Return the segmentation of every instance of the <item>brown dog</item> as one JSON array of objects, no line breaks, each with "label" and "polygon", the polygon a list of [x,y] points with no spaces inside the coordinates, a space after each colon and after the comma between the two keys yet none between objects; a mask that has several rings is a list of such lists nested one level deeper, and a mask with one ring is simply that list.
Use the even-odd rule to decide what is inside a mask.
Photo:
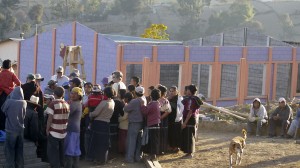
[{"label": "brown dog", "polygon": [[246,141],[245,143],[247,136],[247,132],[244,128],[242,131],[243,137],[238,136],[232,139],[229,146],[229,164],[230,166],[228,167],[232,168],[232,158],[233,154],[236,154],[236,165],[240,165],[241,163],[242,156],[243,152],[244,147],[245,149]]}]

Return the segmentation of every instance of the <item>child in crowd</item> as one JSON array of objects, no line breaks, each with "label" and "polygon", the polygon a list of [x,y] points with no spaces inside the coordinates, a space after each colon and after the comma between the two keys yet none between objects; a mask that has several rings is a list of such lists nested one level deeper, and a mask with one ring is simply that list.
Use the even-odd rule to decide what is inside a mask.
[{"label": "child in crowd", "polygon": [[64,144],[65,150],[65,157],[66,163],[65,167],[68,168],[76,168],[78,167],[79,157],[81,155],[80,146],[80,121],[82,113],[82,107],[81,102],[83,95],[82,89],[78,87],[74,87],[71,91],[70,98],[71,101],[70,106],[70,114],[68,119],[67,132],[67,133]]},{"label": "child in crowd", "polygon": [[68,116],[70,111],[68,103],[64,100],[63,101],[64,89],[61,87],[56,87],[54,90],[55,101],[54,99],[49,105],[46,110],[46,112],[48,115],[47,125],[46,132],[48,137],[47,144],[47,154],[49,162],[51,167],[64,167],[64,140],[66,136],[66,131],[68,120]]},{"label": "child in crowd", "polygon": [[[124,154],[125,154],[126,144],[127,135],[128,125],[128,113],[125,113],[123,110],[122,112],[124,113],[120,113],[119,119],[119,134],[118,147],[119,153]],[[133,98],[133,97],[132,93],[128,92],[124,95],[124,100],[127,105]]]}]

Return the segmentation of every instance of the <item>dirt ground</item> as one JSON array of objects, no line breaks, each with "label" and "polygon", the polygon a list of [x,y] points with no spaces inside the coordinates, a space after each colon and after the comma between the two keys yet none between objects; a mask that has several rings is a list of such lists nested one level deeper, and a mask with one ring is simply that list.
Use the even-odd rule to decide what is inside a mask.
[{"label": "dirt ground", "polygon": [[[295,140],[291,140],[280,138],[268,138],[264,136],[260,137],[251,136],[246,139],[246,146],[242,160],[242,164],[235,167],[255,168],[270,167],[295,168],[300,167],[300,144],[295,144]],[[236,136],[240,136],[241,133],[224,133],[213,131],[215,132],[206,132],[199,130],[199,139],[196,144],[196,150],[195,157],[191,159],[186,159],[182,158],[183,153],[164,155],[159,158],[159,162],[163,168],[172,168],[177,167],[192,168],[211,167],[215,168],[219,168],[229,167],[228,149],[229,143],[232,138]]]}]

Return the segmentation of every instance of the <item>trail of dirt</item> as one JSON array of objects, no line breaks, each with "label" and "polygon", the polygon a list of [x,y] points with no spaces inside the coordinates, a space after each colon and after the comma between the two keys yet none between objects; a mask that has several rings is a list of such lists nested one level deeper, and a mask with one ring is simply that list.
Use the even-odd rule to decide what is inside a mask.
[{"label": "trail of dirt", "polygon": [[[300,144],[295,144],[295,140],[291,140],[280,138],[271,138],[251,136],[247,138],[246,143],[247,143],[242,160],[242,164],[236,167],[258,168],[265,167],[276,167],[293,168],[300,167]],[[183,153],[165,155],[159,157],[159,161],[162,167],[165,168],[181,167],[188,168],[200,168],[211,167],[218,168],[229,167],[228,153],[228,149],[229,143],[232,138],[236,136],[240,136],[240,133],[232,133],[210,132],[203,132],[202,133],[200,129],[199,139],[196,145],[196,150],[195,157],[191,159],[186,159],[182,158]]]}]

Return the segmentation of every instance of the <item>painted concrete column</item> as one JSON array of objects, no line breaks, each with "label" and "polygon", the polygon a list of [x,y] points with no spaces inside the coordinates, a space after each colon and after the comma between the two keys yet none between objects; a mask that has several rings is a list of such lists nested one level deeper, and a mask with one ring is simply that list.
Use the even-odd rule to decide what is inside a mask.
[{"label": "painted concrete column", "polygon": [[97,82],[97,64],[98,48],[98,33],[95,32],[94,35],[94,45],[93,60],[93,71],[92,80],[93,84],[96,84]]},{"label": "painted concrete column", "polygon": [[246,77],[247,79],[246,74],[245,76],[247,70],[246,69],[247,65],[246,67],[247,62],[246,64],[246,60],[245,58],[241,58],[240,61],[240,67],[239,82],[239,90],[237,98],[238,96],[238,104],[240,104],[240,105],[244,103],[245,96],[245,92],[246,86],[245,88],[246,82]]},{"label": "painted concrete column", "polygon": [[148,92],[148,88],[150,85],[150,58],[146,57],[143,59],[142,68],[142,84],[145,89],[145,95],[146,95],[150,94]]},{"label": "painted concrete column", "polygon": [[272,71],[272,49],[270,46],[268,49],[268,60],[266,64],[266,78],[264,79],[265,81],[265,94],[269,99],[270,100],[272,99],[270,91],[271,86],[271,82],[273,79],[272,75],[271,77]]},{"label": "painted concrete column", "polygon": [[211,91],[211,98],[213,102],[213,105],[216,105],[217,103],[217,98],[218,100],[220,96],[220,92],[221,76],[221,64],[219,62],[219,57],[220,49],[219,47],[215,47],[214,54],[214,62],[212,66],[212,79],[210,79],[214,82],[212,82]]},{"label": "painted concrete column", "polygon": [[291,81],[291,89],[290,94],[291,92],[290,97],[291,99],[296,96],[297,90],[297,86],[298,70],[297,55],[297,48],[293,47],[292,50],[292,72],[291,76],[292,74]]},{"label": "painted concrete column", "polygon": [[181,84],[180,92],[183,96],[184,91],[184,87],[191,84],[192,77],[191,68],[191,64],[189,60],[190,60],[190,48],[187,46],[185,46],[184,49],[184,64],[182,65],[181,72],[182,70],[181,75],[181,82],[180,80]]},{"label": "painted concrete column", "polygon": [[55,73],[55,62],[56,48],[56,29],[55,27],[52,31],[52,55],[51,64],[52,62],[51,66],[51,70],[53,76]]},{"label": "painted concrete column", "polygon": [[160,66],[157,61],[158,54],[158,50],[157,46],[152,46],[152,62],[150,67],[151,69],[151,74],[150,72],[149,77],[151,80],[149,81],[150,87],[151,85],[156,86],[158,83],[159,85],[160,79]]},{"label": "painted concrete column", "polygon": [[37,64],[38,50],[38,35],[35,35],[34,48],[34,61],[33,59],[34,63],[33,72],[35,75],[37,72]]},{"label": "painted concrete column", "polygon": [[17,71],[17,75],[19,79],[20,77],[20,61],[21,47],[21,43],[19,40],[18,45],[18,49],[17,53],[18,51],[17,56],[18,56],[17,59],[17,67],[18,65]]}]

